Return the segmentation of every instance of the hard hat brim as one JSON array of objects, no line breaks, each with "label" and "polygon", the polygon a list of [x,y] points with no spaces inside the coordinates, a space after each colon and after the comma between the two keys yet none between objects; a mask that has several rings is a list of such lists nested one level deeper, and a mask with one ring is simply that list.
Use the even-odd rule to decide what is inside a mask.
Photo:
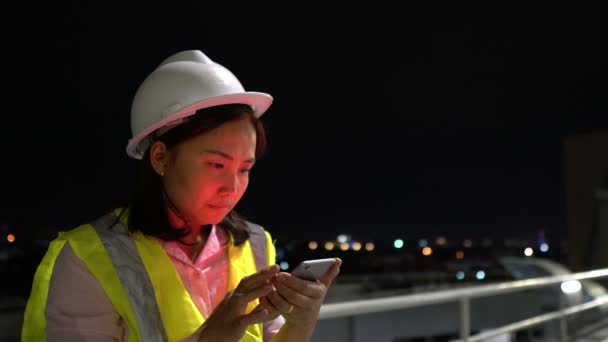
[{"label": "hard hat brim", "polygon": [[248,105],[253,109],[254,115],[258,118],[265,113],[273,102],[272,96],[268,94],[259,92],[243,92],[245,93],[231,94],[208,98],[204,100],[188,105],[178,111],[168,115],[160,121],[142,131],[130,140],[127,145],[126,151],[129,156],[136,159],[141,159],[148,146],[140,146],[143,140],[153,132],[178,120],[195,114],[198,110],[215,106],[230,104],[244,104]]}]

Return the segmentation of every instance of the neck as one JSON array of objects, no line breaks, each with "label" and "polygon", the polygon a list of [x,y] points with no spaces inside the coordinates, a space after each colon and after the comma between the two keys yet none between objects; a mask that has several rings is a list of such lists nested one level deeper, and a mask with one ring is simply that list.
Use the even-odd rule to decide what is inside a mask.
[{"label": "neck", "polygon": [[167,212],[170,225],[176,229],[186,229],[189,233],[180,239],[181,244],[180,245],[183,250],[189,255],[190,259],[194,262],[205,244],[208,236],[211,230],[212,225],[203,225],[194,224],[188,220],[186,218],[172,203],[164,191],[163,193],[167,206]]},{"label": "neck", "polygon": [[[184,220],[181,216],[177,215],[174,211],[169,209],[168,214],[169,222],[173,228],[178,229],[185,229],[190,232],[179,240],[189,245],[197,245],[203,242],[211,229],[204,229],[207,227],[211,227],[211,225],[205,225],[203,226],[184,221]],[[202,232],[202,230],[206,230]]]},{"label": "neck", "polygon": [[201,235],[201,226],[195,226],[191,227],[183,227],[189,229],[189,234],[179,240],[189,245],[198,245],[204,242],[203,235],[202,233]]},{"label": "neck", "polygon": [[190,259],[194,262],[204,247],[208,238],[212,226],[199,226],[190,228],[190,233],[179,240],[181,242],[179,245],[182,250],[187,254]]},{"label": "neck", "polygon": [[205,239],[203,238],[203,234],[201,234],[201,226],[187,222],[181,214],[177,212],[175,208],[169,205],[167,208],[168,219],[171,226],[175,229],[186,229],[189,233],[178,241],[182,242],[181,246],[189,255],[191,252],[201,250],[199,247],[204,246]]}]

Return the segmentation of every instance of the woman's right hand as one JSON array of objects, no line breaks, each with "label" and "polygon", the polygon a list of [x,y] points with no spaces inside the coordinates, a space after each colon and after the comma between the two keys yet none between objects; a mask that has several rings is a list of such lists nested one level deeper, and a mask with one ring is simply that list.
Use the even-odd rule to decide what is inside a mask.
[{"label": "woman's right hand", "polygon": [[224,298],[203,325],[199,341],[228,341],[232,342],[239,341],[244,334],[246,329],[249,325],[259,323],[268,319],[267,316],[271,314],[267,309],[260,305],[248,314],[246,312],[247,307],[250,302],[266,295],[273,291],[272,279],[279,271],[278,265],[271,265],[264,269],[241,280],[235,290],[228,292]]}]

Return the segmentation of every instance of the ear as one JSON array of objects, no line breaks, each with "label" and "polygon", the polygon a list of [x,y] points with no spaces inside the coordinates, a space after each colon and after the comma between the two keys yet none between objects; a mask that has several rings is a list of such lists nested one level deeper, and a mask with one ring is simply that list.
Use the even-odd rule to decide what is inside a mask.
[{"label": "ear", "polygon": [[160,141],[154,142],[150,148],[150,161],[151,165],[155,172],[161,176],[164,176],[169,159],[169,152],[164,142]]}]

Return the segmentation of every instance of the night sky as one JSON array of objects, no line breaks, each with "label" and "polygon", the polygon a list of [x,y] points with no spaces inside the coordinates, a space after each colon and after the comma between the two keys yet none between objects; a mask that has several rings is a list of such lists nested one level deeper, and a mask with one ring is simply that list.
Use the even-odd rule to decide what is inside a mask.
[{"label": "night sky", "polygon": [[276,101],[263,118],[270,140],[269,153],[257,163],[249,190],[240,204],[241,212],[282,239],[334,236],[348,231],[363,238],[390,236],[495,236],[519,234],[544,229],[548,236],[565,235],[566,211],[563,141],[569,135],[604,132],[608,129],[606,25],[605,12],[599,8],[518,5],[413,3],[396,7],[373,2],[344,6],[263,2],[209,6],[206,2],[159,6],[60,5],[17,4],[11,9],[3,31],[4,91],[0,211],[0,227],[23,232],[36,230],[53,233],[90,220],[127,201],[135,163],[124,154],[130,134],[130,101],[141,81],[166,57],[181,50],[199,49],[238,76],[247,90],[269,92]]}]

